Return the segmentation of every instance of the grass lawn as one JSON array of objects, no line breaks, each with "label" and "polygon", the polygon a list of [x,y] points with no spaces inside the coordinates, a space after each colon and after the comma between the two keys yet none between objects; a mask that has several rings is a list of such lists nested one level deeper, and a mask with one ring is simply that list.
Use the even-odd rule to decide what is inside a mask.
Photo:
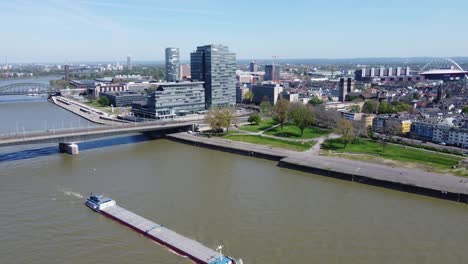
[{"label": "grass lawn", "polygon": [[114,107],[114,112],[112,112],[112,108],[109,106],[102,107],[97,101],[90,101],[83,103],[89,106],[99,110],[105,112],[109,114],[119,114],[120,112],[118,108]]},{"label": "grass lawn", "polygon": [[330,133],[330,130],[316,127],[305,128],[303,136],[301,136],[301,133],[299,128],[292,124],[285,124],[282,131],[280,127],[279,126],[271,130],[265,132],[265,134],[281,137],[299,139],[307,139],[320,137],[326,135]]},{"label": "grass lawn", "polygon": [[229,134],[229,135],[224,136],[224,138],[236,141],[240,141],[250,143],[270,146],[271,147],[280,148],[297,151],[304,151],[309,149],[315,145],[316,141],[304,142],[305,143],[299,142],[295,142],[282,140],[254,135]]},{"label": "grass lawn", "polygon": [[268,119],[263,120],[257,125],[253,125],[253,124],[240,127],[241,130],[243,130],[251,132],[259,132],[267,129],[275,125],[277,123],[270,118]]},{"label": "grass lawn", "polygon": [[452,169],[452,166],[456,164],[464,158],[461,158],[449,155],[411,148],[387,143],[384,148],[381,143],[373,141],[361,139],[358,144],[348,144],[345,150],[342,139],[333,139],[325,141],[322,145],[322,149],[335,151],[336,152],[359,153],[366,154],[377,155],[383,158],[397,161],[421,163],[442,169]]}]

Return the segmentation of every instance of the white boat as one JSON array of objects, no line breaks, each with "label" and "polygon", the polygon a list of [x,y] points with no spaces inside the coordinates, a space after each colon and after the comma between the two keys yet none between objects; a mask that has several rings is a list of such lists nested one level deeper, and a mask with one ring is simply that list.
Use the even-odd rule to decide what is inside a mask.
[{"label": "white boat", "polygon": [[108,207],[116,205],[116,202],[110,198],[102,196],[103,195],[92,195],[92,193],[88,199],[87,199],[85,204],[90,208],[98,212],[103,209]]}]

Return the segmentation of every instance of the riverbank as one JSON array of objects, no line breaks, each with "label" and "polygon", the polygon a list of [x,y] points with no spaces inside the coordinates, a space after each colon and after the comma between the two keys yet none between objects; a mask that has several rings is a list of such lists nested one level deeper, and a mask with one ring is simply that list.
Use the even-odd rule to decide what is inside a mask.
[{"label": "riverbank", "polygon": [[278,166],[317,174],[328,177],[388,188],[401,191],[423,195],[460,202],[468,203],[468,179],[446,174],[439,174],[416,169],[398,168],[384,165],[368,163],[340,158],[315,155],[308,152],[298,152],[253,144],[228,140],[220,138],[207,138],[184,133],[167,135],[168,139],[178,142],[232,153],[278,161]]}]

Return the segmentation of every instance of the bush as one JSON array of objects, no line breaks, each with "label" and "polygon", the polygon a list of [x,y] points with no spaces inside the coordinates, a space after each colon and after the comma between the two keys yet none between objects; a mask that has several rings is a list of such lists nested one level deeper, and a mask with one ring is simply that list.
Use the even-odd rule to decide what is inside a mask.
[{"label": "bush", "polygon": [[253,114],[255,115],[251,115],[248,119],[248,122],[252,123],[256,125],[258,125],[262,120],[261,121],[261,116],[257,114]]},{"label": "bush", "polygon": [[98,102],[101,107],[110,106],[110,102],[109,98],[105,96],[101,96],[101,98],[100,96]]}]

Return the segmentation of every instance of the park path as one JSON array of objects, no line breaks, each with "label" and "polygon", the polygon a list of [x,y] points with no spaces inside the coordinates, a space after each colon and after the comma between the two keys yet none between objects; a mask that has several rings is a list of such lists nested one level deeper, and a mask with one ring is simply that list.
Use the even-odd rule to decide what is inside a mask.
[{"label": "park path", "polygon": [[340,137],[340,135],[333,133],[328,135],[316,138],[313,139],[317,141],[317,142],[313,147],[303,153],[306,153],[315,155],[319,155],[320,153],[321,146],[324,142],[325,141],[331,139],[335,139]]},{"label": "park path", "polygon": [[281,137],[270,135],[264,134],[264,133],[277,127],[281,125],[279,124],[272,126],[262,131],[256,132],[252,132],[244,130],[238,129],[234,129],[238,132],[248,135],[256,135],[264,137],[276,139],[293,142],[307,142],[316,141],[317,143],[310,149],[306,151],[304,152],[306,153],[319,155],[320,148],[324,141],[331,139],[339,138],[340,136],[334,133],[319,137],[314,138],[302,139],[297,139]]}]

